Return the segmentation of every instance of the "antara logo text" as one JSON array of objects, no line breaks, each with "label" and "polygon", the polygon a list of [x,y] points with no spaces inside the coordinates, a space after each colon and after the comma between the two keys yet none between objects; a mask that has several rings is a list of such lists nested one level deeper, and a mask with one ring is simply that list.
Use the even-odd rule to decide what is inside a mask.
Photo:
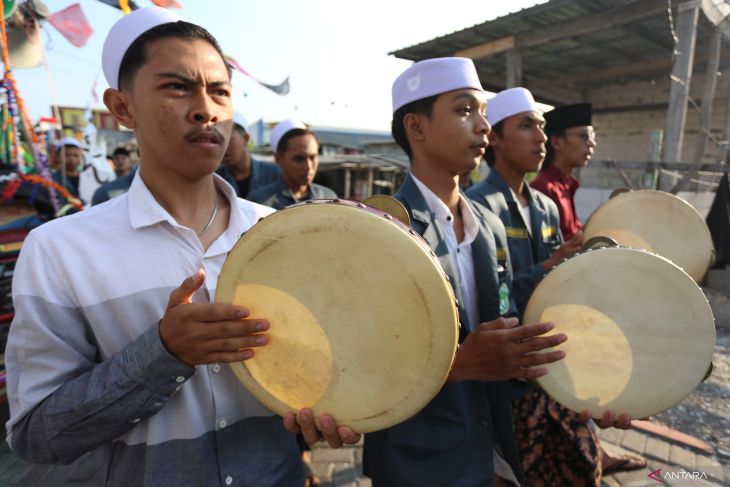
[{"label": "antara logo text", "polygon": [[691,479],[698,480],[703,479],[707,480],[708,479],[707,475],[703,472],[688,472],[683,470],[676,472],[666,472],[662,475],[662,469],[658,469],[647,474],[649,475],[647,476],[658,483],[664,483],[664,480],[687,480]]}]

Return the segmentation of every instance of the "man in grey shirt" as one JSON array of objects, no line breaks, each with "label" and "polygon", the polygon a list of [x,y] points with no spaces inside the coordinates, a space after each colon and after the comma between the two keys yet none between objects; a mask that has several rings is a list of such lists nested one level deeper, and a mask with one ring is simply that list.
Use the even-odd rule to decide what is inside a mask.
[{"label": "man in grey shirt", "polygon": [[231,133],[232,117],[230,73],[217,42],[204,28],[182,21],[168,10],[153,6],[128,15],[113,25],[103,48],[103,69],[110,87],[104,94],[105,105],[123,126],[135,130],[142,162],[127,193],[107,203],[39,227],[28,236],[15,269],[13,296],[16,312],[5,352],[11,417],[7,424],[9,446],[22,458],[35,463],[70,463],[85,453],[103,448],[106,485],[201,485],[302,485],[303,475],[294,432],[301,432],[308,443],[324,437],[333,447],[356,442],[360,436],[325,415],[319,417],[320,432],[309,409],[287,413],[283,421],[262,405],[238,383],[227,363],[246,360],[268,342],[269,321],[250,317],[247,307],[211,303],[222,264],[241,233],[274,210],[237,198],[232,188],[213,173],[220,163]]}]

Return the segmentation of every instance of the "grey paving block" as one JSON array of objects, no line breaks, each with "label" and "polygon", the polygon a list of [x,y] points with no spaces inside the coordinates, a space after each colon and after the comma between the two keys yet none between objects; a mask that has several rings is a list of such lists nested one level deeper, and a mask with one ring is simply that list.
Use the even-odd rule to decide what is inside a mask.
[{"label": "grey paving block", "polygon": [[599,430],[598,434],[601,442],[609,442],[617,445],[621,443],[621,439],[625,431],[615,428],[606,428],[608,429]]},{"label": "grey paving block", "polygon": [[347,482],[340,482],[334,481],[330,484],[331,486],[332,487],[357,487],[357,481]]},{"label": "grey paving block", "polygon": [[645,469],[616,473],[611,476],[619,486],[623,487],[636,486],[636,487],[646,485],[652,480],[648,478],[649,471]]},{"label": "grey paving block", "polygon": [[323,481],[330,481],[331,477],[334,470],[334,466],[329,462],[315,462],[311,462],[311,466],[315,474]]},{"label": "grey paving block", "polygon": [[620,446],[626,449],[643,454],[646,443],[646,436],[634,430],[626,430],[623,435],[621,441]]},{"label": "grey paving block", "polygon": [[670,449],[669,462],[674,465],[680,466],[688,470],[692,470],[695,465],[695,454],[691,451],[687,449],[681,447],[677,445],[672,445]]},{"label": "grey paving block", "polygon": [[695,466],[693,470],[706,473],[709,478],[709,480],[718,482],[724,485],[726,480],[730,480],[726,478],[723,466],[714,458],[702,455],[697,455],[695,459]]},{"label": "grey paving block", "polygon": [[616,479],[611,476],[609,477],[602,478],[601,485],[601,487],[621,487],[621,486]]},{"label": "grey paving block", "polygon": [[716,482],[708,480],[700,479],[694,479],[689,477],[685,477],[673,478],[663,477],[663,484],[670,487],[720,487],[723,485]]},{"label": "grey paving block", "polygon": [[671,445],[668,443],[652,437],[648,437],[646,441],[644,452],[644,456],[649,456],[657,459],[665,463],[669,461],[670,451]]},{"label": "grey paving block", "polygon": [[362,464],[363,456],[363,452],[362,448],[355,448],[354,451],[355,458],[355,462],[360,465]]},{"label": "grey paving block", "polygon": [[334,463],[335,467],[331,479],[335,487],[356,487],[357,475],[354,465],[351,463]]},{"label": "grey paving block", "polygon": [[330,462],[355,463],[355,450],[352,448],[342,448],[336,449],[315,447],[317,448],[312,449],[312,461],[321,462]]}]

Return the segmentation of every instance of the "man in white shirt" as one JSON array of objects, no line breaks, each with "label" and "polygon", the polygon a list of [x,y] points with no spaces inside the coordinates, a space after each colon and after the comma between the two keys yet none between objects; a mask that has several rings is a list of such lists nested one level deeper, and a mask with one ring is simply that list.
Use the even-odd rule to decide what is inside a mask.
[{"label": "man in white shirt", "polygon": [[488,102],[487,117],[492,128],[489,137],[490,144],[485,153],[487,163],[491,170],[486,178],[465,191],[468,197],[486,206],[499,217],[505,226],[509,242],[510,258],[514,273],[514,293],[519,315],[523,313],[528,300],[538,282],[551,268],[580,250],[582,234],[564,243],[560,231],[560,219],[557,207],[548,197],[529,186],[526,179],[528,173],[538,171],[545,154],[544,120],[530,92],[524,88],[519,87],[502,91]]},{"label": "man in white shirt", "polygon": [[[467,196],[484,205],[499,216],[507,231],[510,261],[514,274],[514,293],[519,315],[523,313],[529,299],[539,281],[556,265],[580,251],[582,236],[580,231],[565,243],[560,232],[560,216],[556,204],[546,195],[527,185],[527,173],[538,171],[545,155],[547,138],[543,129],[545,121],[530,92],[519,86],[502,91],[489,101],[486,115],[491,127],[486,159],[491,169],[488,177],[466,190]],[[541,482],[549,484],[600,485],[602,462],[599,440],[587,420],[591,413],[573,413],[537,388],[529,387],[525,395],[515,403],[515,429],[522,459],[522,467],[530,485]],[[607,413],[598,423],[603,427],[617,426],[624,429],[629,427],[631,419],[624,415],[618,418],[612,413]],[[632,465],[642,466],[641,458],[631,459]],[[603,460],[610,462],[618,460],[604,456]]]},{"label": "man in white shirt", "polygon": [[411,159],[411,172],[396,195],[408,210],[413,229],[427,241],[448,274],[458,301],[460,323],[460,343],[448,381],[436,397],[415,417],[387,430],[365,435],[364,467],[375,487],[398,486],[448,485],[452,487],[493,485],[496,471],[519,482],[522,478],[512,426],[510,400],[520,392],[508,379],[538,377],[548,372],[540,365],[560,360],[564,353],[543,351],[562,342],[565,335],[543,336],[554,326],[544,323],[517,327],[517,319],[507,317],[515,312],[511,291],[511,272],[504,228],[498,218],[483,206],[469,201],[459,191],[459,175],[475,169],[484,153],[490,128],[485,116],[485,96],[472,61],[464,58],[439,58],[414,63],[393,84],[393,136]]},{"label": "man in white shirt", "polygon": [[300,485],[304,482],[294,431],[301,431],[309,443],[323,436],[333,446],[356,442],[360,436],[326,416],[319,418],[323,431],[316,430],[310,410],[287,414],[283,422],[242,388],[226,363],[245,360],[267,343],[268,321],[250,317],[246,307],[211,303],[222,263],[242,233],[273,210],[236,198],[233,189],[213,173],[220,164],[231,132],[232,118],[230,72],[216,40],[203,28],[183,21],[166,9],[155,7],[135,11],[113,25],[103,48],[103,71],[111,88],[103,94],[106,106],[122,125],[135,131],[142,162],[128,193],[89,210],[39,227],[28,236],[15,269],[13,296],[16,313],[6,351],[11,418],[7,424],[10,447],[25,460],[41,463],[67,463],[96,448],[103,448],[108,485]]}]

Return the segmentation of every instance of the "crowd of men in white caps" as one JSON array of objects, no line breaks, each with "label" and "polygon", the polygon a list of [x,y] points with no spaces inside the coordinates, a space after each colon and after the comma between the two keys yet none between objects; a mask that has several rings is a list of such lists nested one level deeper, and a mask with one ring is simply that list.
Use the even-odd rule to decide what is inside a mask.
[{"label": "crowd of men in white caps", "polygon": [[[217,42],[204,28],[183,21],[166,9],[154,7],[136,10],[113,25],[103,47],[102,66],[109,86],[103,102],[121,125],[135,131],[141,163],[88,210],[38,226],[26,239],[15,270],[13,293],[15,314],[5,355],[11,416],[6,426],[11,449],[30,463],[68,463],[95,449],[105,449],[104,477],[108,485],[304,485],[305,479],[297,436],[309,444],[323,440],[334,448],[360,441],[362,435],[325,414],[315,420],[309,408],[277,417],[247,392],[229,393],[242,388],[225,363],[246,360],[267,343],[268,321],[249,317],[247,308],[210,302],[223,261],[241,234],[274,209],[312,198],[335,198],[333,190],[312,183],[318,166],[319,140],[305,125],[292,119],[279,123],[270,134],[277,166],[258,161],[248,151],[247,123],[231,106],[230,70]],[[519,325],[520,314],[538,280],[561,260],[578,252],[582,236],[572,200],[578,184],[571,171],[586,164],[596,146],[589,105],[561,107],[543,115],[526,88],[507,89],[488,101],[471,59],[439,58],[414,63],[394,81],[392,91],[392,134],[411,160],[411,171],[395,196],[417,220],[416,231],[434,230],[439,239],[431,246],[452,260],[450,282],[460,290],[459,318],[464,332],[448,382],[418,415],[389,429],[364,435],[364,470],[377,486],[599,485],[602,473],[645,465],[641,458],[605,456],[599,445],[595,427],[629,428],[631,417],[608,412],[601,419],[568,411],[525,381],[548,373],[543,365],[561,360],[565,354],[550,349],[568,338],[551,332],[552,324]],[[485,156],[491,170],[487,178],[462,192],[458,177],[474,170]],[[500,267],[486,266],[472,254],[472,248],[488,249]],[[532,188],[525,178],[542,166],[542,170]],[[74,142],[66,146],[66,158],[77,156]]]}]

